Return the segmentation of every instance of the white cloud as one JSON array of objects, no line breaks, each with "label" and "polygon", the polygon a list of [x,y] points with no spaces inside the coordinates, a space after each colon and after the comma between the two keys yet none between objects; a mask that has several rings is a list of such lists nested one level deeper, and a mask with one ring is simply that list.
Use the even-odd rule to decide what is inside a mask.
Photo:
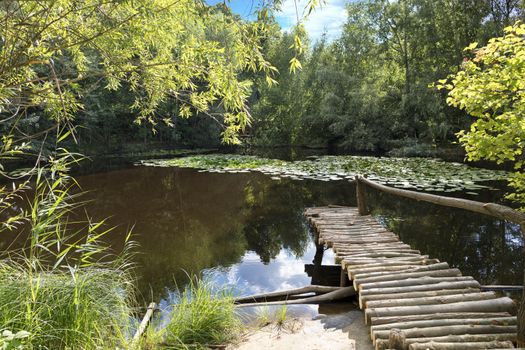
[{"label": "white cloud", "polygon": [[[334,40],[341,34],[343,25],[347,18],[346,4],[349,0],[327,0],[325,5],[311,13],[305,21],[305,27],[310,36],[313,41],[320,39],[323,33],[326,32],[328,40]],[[297,22],[297,14],[295,0],[284,0],[281,11],[276,16],[283,30],[290,30]],[[297,8],[299,13],[299,17],[301,17],[308,0],[297,0]]]}]

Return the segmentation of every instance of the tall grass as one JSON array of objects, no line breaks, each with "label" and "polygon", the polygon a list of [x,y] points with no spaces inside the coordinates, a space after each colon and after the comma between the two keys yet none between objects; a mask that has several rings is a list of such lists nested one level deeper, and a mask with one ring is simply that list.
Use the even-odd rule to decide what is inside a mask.
[{"label": "tall grass", "polygon": [[[26,229],[28,233],[27,245],[19,252],[3,252],[0,262],[0,335],[5,331],[14,334],[22,332],[28,335],[18,341],[23,343],[23,349],[112,349],[126,347],[134,301],[134,290],[127,250],[119,255],[114,255],[108,246],[103,243],[103,237],[111,232],[102,222],[75,222],[71,226],[70,215],[77,208],[77,196],[72,192],[75,182],[66,175],[52,176],[57,172],[40,169],[35,180],[34,194],[28,210]],[[126,248],[132,248],[128,234]]]},{"label": "tall grass", "polygon": [[27,344],[33,348],[54,349],[77,349],[114,348],[125,343],[131,312],[128,285],[129,277],[117,270],[93,268],[83,268],[78,270],[31,273],[23,266],[2,262],[0,266],[0,327],[14,332],[28,331]]},{"label": "tall grass", "polygon": [[200,348],[212,344],[222,344],[233,341],[237,336],[243,324],[235,311],[233,292],[225,289],[217,289],[210,281],[193,278],[185,290],[180,294],[178,302],[174,305],[170,317],[170,322],[165,329],[166,343],[176,348]]}]

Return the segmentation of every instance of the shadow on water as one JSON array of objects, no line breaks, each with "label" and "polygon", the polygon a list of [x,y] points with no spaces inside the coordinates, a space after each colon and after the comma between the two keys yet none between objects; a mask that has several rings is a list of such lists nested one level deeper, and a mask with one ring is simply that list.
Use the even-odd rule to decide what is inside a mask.
[{"label": "shadow on water", "polygon": [[[249,294],[297,287],[312,283],[305,271],[305,264],[313,263],[334,264],[333,252],[327,251],[322,255],[313,242],[313,236],[302,214],[305,207],[331,204],[344,205],[355,205],[355,186],[347,181],[322,182],[316,181],[271,180],[268,176],[256,173],[221,174],[174,168],[133,167],[78,177],[79,183],[93,201],[89,205],[88,211],[94,220],[99,220],[111,215],[107,223],[120,226],[111,237],[111,245],[118,251],[128,228],[134,226],[135,240],[141,245],[136,258],[139,288],[145,299],[170,299],[176,289],[184,286],[188,275],[202,273],[214,279],[219,283],[233,286],[238,294]],[[423,252],[461,269],[464,274],[473,276],[484,284],[522,284],[524,263],[523,254],[523,240],[518,227],[489,217],[401,198],[368,190],[369,204],[374,214],[389,228],[400,235],[402,240]],[[0,249],[4,249],[13,237],[5,236],[0,239]],[[482,200],[494,200],[488,192]]]}]

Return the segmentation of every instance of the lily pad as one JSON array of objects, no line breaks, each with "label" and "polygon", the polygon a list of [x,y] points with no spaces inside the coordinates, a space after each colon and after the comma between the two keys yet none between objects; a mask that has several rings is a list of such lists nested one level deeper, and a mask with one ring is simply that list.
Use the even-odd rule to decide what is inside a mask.
[{"label": "lily pad", "polygon": [[364,175],[377,182],[400,188],[413,189],[436,192],[454,192],[464,190],[469,190],[471,194],[478,190],[490,188],[485,182],[497,180],[505,180],[508,174],[504,171],[475,168],[461,163],[445,162],[437,159],[425,158],[400,158],[349,156],[318,156],[304,160],[289,162],[281,160],[242,155],[224,154],[210,154],[171,159],[143,160],[139,164],[149,166],[193,168],[205,171],[222,173],[226,172],[233,173],[253,171],[258,171],[268,175],[273,179],[289,178],[293,180],[312,179],[320,181],[339,181],[345,179],[353,179],[356,174]]}]

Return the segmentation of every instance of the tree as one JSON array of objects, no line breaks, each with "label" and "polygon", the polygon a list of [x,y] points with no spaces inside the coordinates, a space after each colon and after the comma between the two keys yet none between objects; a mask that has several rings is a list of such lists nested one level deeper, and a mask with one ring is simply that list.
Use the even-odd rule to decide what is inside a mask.
[{"label": "tree", "polygon": [[440,82],[438,87],[450,90],[448,94],[447,103],[452,106],[461,108],[476,119],[469,130],[458,132],[460,142],[464,145],[469,160],[474,161],[483,159],[499,163],[512,162],[515,170],[509,181],[515,192],[508,195],[510,199],[523,203],[525,202],[525,180],[523,152],[525,145],[525,82],[523,78],[525,74],[525,25],[519,23],[505,28],[505,36],[491,39],[487,45],[480,48],[474,43],[467,47],[466,51],[473,52],[472,59],[466,58],[459,72]]}]

